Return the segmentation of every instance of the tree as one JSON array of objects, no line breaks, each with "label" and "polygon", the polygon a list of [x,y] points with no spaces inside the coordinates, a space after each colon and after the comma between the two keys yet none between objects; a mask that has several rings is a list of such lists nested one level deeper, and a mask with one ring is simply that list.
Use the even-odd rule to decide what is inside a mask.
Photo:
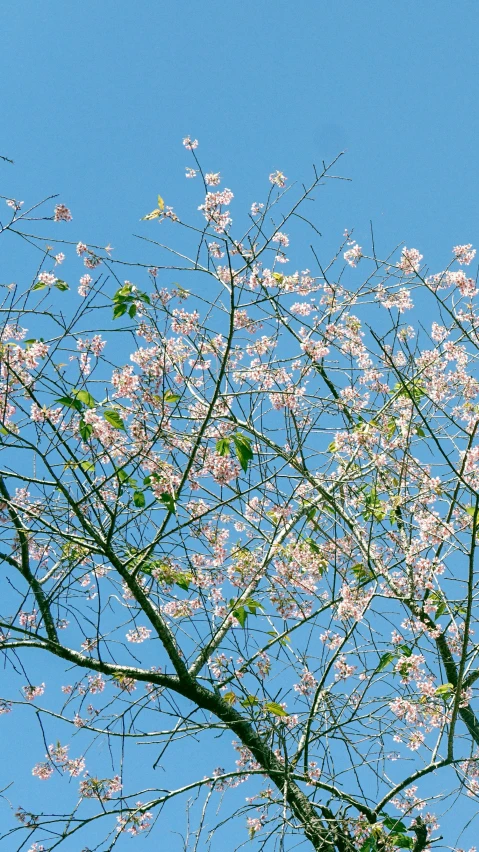
[{"label": "tree", "polygon": [[[3,794],[17,815],[2,835],[9,849],[121,848],[126,835],[165,831],[169,804],[182,795],[188,817],[181,849],[226,848],[222,826],[239,819],[229,850],[249,839],[259,849],[313,848],[322,852],[423,850],[439,836],[435,813],[457,795],[477,797],[479,724],[472,704],[479,672],[473,629],[477,619],[475,553],[479,520],[479,409],[477,288],[465,270],[476,254],[470,245],[456,246],[444,272],[429,274],[417,249],[402,248],[384,259],[361,248],[347,231],[334,258],[325,264],[308,202],[331,180],[334,163],[315,171],[309,187],[290,187],[281,171],[272,172],[265,202],[253,203],[240,239],[232,237],[231,192],[216,173],[204,174],[196,155],[197,141],[183,141],[195,161],[187,176],[204,182],[206,195],[191,226],[160,198],[144,229],[165,228],[195,250],[170,248],[148,237],[156,265],[113,260],[110,249],[30,232],[39,212],[7,198],[11,216],[1,232],[41,249],[41,265],[29,286],[4,285],[1,344],[1,647],[6,669],[22,688],[23,697],[3,696],[0,711],[35,714],[42,736],[32,770],[40,786],[61,775],[74,780],[61,797],[72,802],[63,812],[19,804],[16,788]],[[307,228],[316,241],[305,271],[290,272],[287,229]],[[59,275],[65,256],[51,245],[75,246],[83,270],[77,295]],[[187,755],[200,748],[202,772],[192,780]],[[112,767],[91,747],[107,742]],[[67,206],[56,204],[54,221],[71,219]],[[148,782],[132,788],[138,766]]]}]

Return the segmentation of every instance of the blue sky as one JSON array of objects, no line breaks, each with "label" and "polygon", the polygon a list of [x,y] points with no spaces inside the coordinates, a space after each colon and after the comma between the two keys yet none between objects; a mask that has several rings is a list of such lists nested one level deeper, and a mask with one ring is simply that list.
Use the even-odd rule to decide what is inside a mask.
[{"label": "blue sky", "polygon": [[[372,219],[379,255],[401,242],[418,247],[434,271],[443,268],[455,243],[478,243],[479,171],[477,166],[479,121],[478,0],[328,0],[243,0],[239,3],[210,0],[147,0],[68,3],[63,0],[15,0],[2,15],[0,153],[15,160],[15,167],[0,163],[1,194],[32,202],[56,191],[74,213],[74,239],[115,246],[115,256],[136,259],[143,250],[130,234],[148,232],[138,219],[154,207],[158,191],[173,207],[184,208],[194,198],[183,168],[191,163],[180,141],[187,133],[199,139],[202,162],[209,170],[221,170],[227,184],[246,205],[263,197],[267,175],[276,168],[301,181],[310,175],[312,166],[346,151],[339,170],[353,180],[330,188],[320,211],[326,241],[336,245],[345,227],[354,228],[359,243],[366,243]],[[10,758],[16,755],[14,718],[7,723],[12,736]],[[3,255],[0,277],[13,274],[10,261]],[[141,848],[157,848],[153,839]]]},{"label": "blue sky", "polygon": [[0,151],[16,160],[15,169],[1,169],[7,190],[23,198],[58,192],[74,211],[76,227],[89,240],[101,235],[121,247],[160,192],[177,207],[187,190],[182,167],[189,162],[179,142],[187,132],[199,138],[205,164],[224,173],[230,187],[254,199],[271,169],[280,167],[291,179],[309,176],[311,164],[346,150],[342,171],[354,180],[331,196],[325,217],[332,231],[354,226],[359,239],[368,231],[370,218],[385,246],[400,240],[420,246],[426,259],[441,264],[438,254],[451,245],[472,240],[477,219],[479,173],[476,164],[479,109],[476,31],[479,13],[477,2],[441,0],[399,0],[262,2],[121,2],[109,0],[71,4],[53,0],[40,4],[18,0],[3,18]]}]

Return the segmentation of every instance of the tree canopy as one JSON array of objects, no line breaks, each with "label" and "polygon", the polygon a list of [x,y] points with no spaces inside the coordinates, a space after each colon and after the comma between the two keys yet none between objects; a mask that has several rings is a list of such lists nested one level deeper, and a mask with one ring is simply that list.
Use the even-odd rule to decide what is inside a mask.
[{"label": "tree canopy", "polygon": [[[0,713],[25,713],[38,727],[38,754],[31,757],[39,799],[23,798],[18,785],[4,792],[3,842],[12,850],[113,849],[138,834],[163,837],[173,805],[180,797],[186,820],[179,849],[289,849],[302,845],[323,852],[421,852],[447,833],[446,811],[459,795],[470,799],[472,816],[479,789],[477,694],[477,538],[479,522],[479,319],[476,282],[468,273],[476,252],[469,243],[453,247],[445,270],[429,270],[418,249],[399,246],[383,257],[345,233],[332,257],[325,259],[313,201],[336,176],[337,161],[314,168],[308,185],[291,184],[280,170],[271,173],[260,201],[233,219],[234,195],[217,173],[203,173],[194,139],[186,138],[194,211],[189,219],[160,196],[142,228],[152,263],[123,261],[112,249],[73,240],[70,209],[51,200],[29,208],[6,198],[9,217],[1,226],[2,237],[34,247],[40,261],[30,283],[2,286],[0,369],[0,549],[1,567],[0,644],[10,691],[0,701]],[[62,786],[47,808],[40,796],[50,783]]]}]

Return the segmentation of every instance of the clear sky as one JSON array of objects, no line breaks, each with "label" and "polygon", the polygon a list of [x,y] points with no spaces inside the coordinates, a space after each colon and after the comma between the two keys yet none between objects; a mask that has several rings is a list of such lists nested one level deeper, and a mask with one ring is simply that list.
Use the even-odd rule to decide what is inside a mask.
[{"label": "clear sky", "polygon": [[[324,229],[336,243],[345,228],[354,228],[359,243],[366,241],[372,219],[379,253],[401,242],[418,247],[434,271],[443,267],[453,244],[478,242],[479,182],[478,155],[479,117],[479,66],[478,51],[479,3],[475,0],[274,0],[82,0],[78,3],[61,0],[16,0],[2,7],[0,66],[0,154],[15,159],[15,167],[0,163],[1,194],[33,202],[56,191],[74,214],[74,239],[115,246],[115,255],[135,258],[138,248],[131,234],[145,227],[138,219],[155,206],[157,192],[177,208],[192,197],[183,169],[191,163],[180,142],[187,133],[199,139],[202,159],[208,169],[222,171],[228,185],[248,203],[261,197],[268,174],[276,168],[301,181],[310,175],[311,165],[345,151],[340,171],[353,179],[329,192],[323,211]],[[9,759],[17,758],[15,719],[7,720],[12,737],[6,745]],[[174,838],[161,847],[167,852],[181,848]],[[143,849],[158,849],[154,838],[137,844]],[[4,255],[0,275],[2,279],[9,262]],[[472,845],[474,832],[460,843]]]},{"label": "clear sky", "polygon": [[338,230],[354,226],[359,240],[372,219],[380,240],[418,245],[426,259],[447,246],[472,240],[478,219],[479,187],[477,144],[479,129],[479,82],[477,48],[478,0],[334,0],[294,0],[243,0],[239,3],[210,0],[159,0],[83,2],[16,0],[2,14],[0,151],[16,160],[16,169],[2,168],[2,176],[14,196],[34,198],[57,191],[74,212],[77,237],[80,229],[88,240],[102,234],[119,248],[160,192],[177,206],[186,190],[182,167],[189,162],[179,142],[188,132],[198,138],[207,165],[223,171],[233,191],[240,185],[254,198],[272,168],[280,168],[291,178],[305,178],[312,164],[346,150],[342,171],[353,179],[327,211],[327,220]]}]

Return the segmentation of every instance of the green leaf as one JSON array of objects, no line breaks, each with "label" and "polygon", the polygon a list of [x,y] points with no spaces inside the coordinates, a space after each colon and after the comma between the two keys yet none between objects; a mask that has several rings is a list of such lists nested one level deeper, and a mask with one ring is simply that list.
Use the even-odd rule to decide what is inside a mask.
[{"label": "green leaf", "polygon": [[58,290],[62,291],[66,291],[70,289],[68,284],[64,281],[60,279],[57,279],[54,285]]},{"label": "green leaf", "polygon": [[160,501],[165,505],[169,512],[176,514],[176,509],[175,500],[169,492],[163,492],[160,497]]},{"label": "green leaf", "polygon": [[119,414],[116,410],[110,409],[112,410],[105,410],[103,413],[104,419],[112,426],[117,429],[125,430],[125,426],[123,420]]},{"label": "green leaf", "polygon": [[0,426],[0,434],[7,435],[9,434],[8,430],[3,427],[4,426]]},{"label": "green leaf", "polygon": [[128,310],[128,315],[129,313],[130,318],[132,318],[136,315],[137,311],[137,307],[135,303],[131,304]]},{"label": "green leaf", "polygon": [[423,429],[420,427],[416,427],[416,434],[419,436],[424,438],[425,437],[425,433]]},{"label": "green leaf", "polygon": [[384,818],[383,823],[386,828],[400,833],[407,832],[407,828],[401,820],[390,816],[384,813],[380,813]]},{"label": "green leaf", "polygon": [[392,418],[387,424],[387,436],[391,439],[396,429],[396,421]]},{"label": "green leaf", "polygon": [[128,481],[129,477],[127,473],[124,469],[116,469],[116,474],[119,480],[122,484]]},{"label": "green leaf", "polygon": [[81,401],[77,400],[70,397],[60,397],[54,401],[66,407],[68,407],[80,411],[82,410]]},{"label": "green leaf", "polygon": [[357,563],[351,567],[351,570],[354,574],[356,578],[360,581],[368,579],[373,579],[374,575],[372,571],[361,563]]},{"label": "green leaf", "polygon": [[468,506],[465,511],[472,517],[474,517],[476,514],[476,508],[473,506]]},{"label": "green leaf", "polygon": [[384,501],[380,500],[377,495],[376,489],[373,487],[370,491],[364,493],[365,503],[365,509],[362,514],[362,517],[366,520],[372,519],[379,521],[383,520],[386,514]]},{"label": "green leaf", "polygon": [[436,606],[436,610],[435,617],[436,620],[442,616],[447,610],[447,605],[445,600],[442,594],[437,591],[432,591],[429,597],[429,601]]},{"label": "green leaf", "polygon": [[217,441],[216,446],[216,450],[217,454],[223,457],[229,455],[230,451],[230,438],[222,438]]},{"label": "green leaf", "polygon": [[81,461],[80,464],[81,469],[86,472],[90,472],[95,470],[95,465],[93,462],[85,461]]},{"label": "green leaf", "polygon": [[392,843],[397,847],[404,849],[412,849],[414,845],[414,841],[412,837],[409,837],[403,834],[389,834],[388,841]]},{"label": "green leaf", "polygon": [[447,683],[440,686],[435,689],[435,695],[446,698],[450,696],[454,693],[454,687],[452,683]]},{"label": "green leaf", "polygon": [[79,426],[79,430],[82,440],[86,441],[90,438],[93,431],[93,426],[87,423],[83,420],[81,420]]},{"label": "green leaf", "polygon": [[165,403],[174,403],[178,401],[181,397],[181,395],[168,390],[165,394],[163,398]]},{"label": "green leaf", "polygon": [[177,585],[181,588],[186,591],[188,591],[190,583],[188,576],[179,574],[180,575],[177,575],[175,580],[176,584]]},{"label": "green leaf", "polygon": [[360,852],[376,852],[377,848],[376,837],[371,836],[367,838],[360,848]]},{"label": "green leaf", "polygon": [[406,645],[399,645],[398,647],[401,651],[403,655],[403,656],[410,657],[412,654],[412,650]]},{"label": "green leaf", "polygon": [[334,441],[330,443],[327,448],[327,451],[331,453],[335,453],[337,450],[337,448],[335,443]]},{"label": "green leaf", "polygon": [[278,641],[280,645],[285,646],[291,642],[290,637],[286,635],[279,638],[279,634],[274,631],[267,631],[267,634],[273,637],[274,638],[278,638]]},{"label": "green leaf", "polygon": [[136,291],[135,295],[135,299],[139,299],[141,301],[151,306],[151,302],[150,298],[147,294],[142,291]]},{"label": "green leaf", "polygon": [[161,216],[161,212],[159,209],[155,209],[150,213],[141,218],[143,219],[142,220],[150,221]]},{"label": "green leaf", "polygon": [[264,610],[264,608],[262,604],[254,599],[249,598],[244,601],[245,606],[247,606],[252,614],[256,614],[256,609]]},{"label": "green leaf", "polygon": [[146,503],[144,493],[140,491],[135,491],[133,495],[133,499],[134,505],[138,508],[144,508],[144,507]]},{"label": "green leaf", "polygon": [[379,663],[376,669],[376,673],[383,671],[389,664],[395,660],[395,654],[391,652],[387,652],[381,656]]},{"label": "green leaf", "polygon": [[253,457],[253,452],[251,448],[251,439],[248,437],[240,433],[235,433],[232,437],[234,444],[237,457],[244,472],[247,472],[249,462]]},{"label": "green leaf", "polygon": [[233,611],[233,614],[237,619],[241,626],[244,627],[247,619],[248,614],[245,607],[241,606]]},{"label": "green leaf", "polygon": [[88,391],[84,390],[80,390],[78,391],[74,391],[75,396],[79,401],[83,403],[89,408],[94,408],[97,403],[93,397]]},{"label": "green leaf", "polygon": [[390,393],[397,393],[398,397],[403,397],[412,398],[418,403],[425,394],[425,387],[419,383],[414,383],[414,381],[407,381],[403,383],[396,383]]},{"label": "green leaf", "polygon": [[39,281],[35,283],[32,288],[32,291],[39,290],[46,288],[48,285],[43,282],[42,282]]},{"label": "green leaf", "polygon": [[126,313],[127,309],[127,305],[122,303],[119,303],[114,306],[113,313],[113,319],[116,319],[120,317]]},{"label": "green leaf", "polygon": [[289,714],[279,703],[273,701],[269,702],[265,702],[264,709],[276,716],[285,717],[289,716]]},{"label": "green leaf", "polygon": [[116,302],[131,298],[132,289],[130,284],[125,284],[120,288],[116,291],[113,297],[113,301],[117,301]]},{"label": "green leaf", "polygon": [[249,695],[239,703],[244,707],[249,707],[258,705],[259,701],[256,697],[252,695]]},{"label": "green leaf", "polygon": [[237,701],[237,697],[235,693],[231,691],[228,692],[223,694],[222,698],[225,701],[230,705],[234,705]]},{"label": "green leaf", "polygon": [[162,197],[158,194],[157,198],[158,202],[158,209],[161,213],[164,209],[165,205],[165,203]]},{"label": "green leaf", "polygon": [[321,553],[320,549],[314,540],[310,537],[309,537],[305,539],[305,541],[309,546],[312,551],[316,554],[320,554]]}]

